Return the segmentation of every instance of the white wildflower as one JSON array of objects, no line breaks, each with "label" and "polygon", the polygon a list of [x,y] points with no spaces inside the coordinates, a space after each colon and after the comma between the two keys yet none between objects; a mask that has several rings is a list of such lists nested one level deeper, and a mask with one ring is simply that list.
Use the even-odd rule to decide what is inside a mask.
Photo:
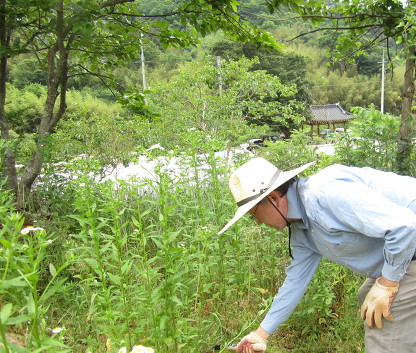
[{"label": "white wildflower", "polygon": [[57,334],[63,331],[63,328],[59,327],[57,327],[53,329],[52,332],[53,334]]},{"label": "white wildflower", "polygon": [[127,351],[126,347],[123,347],[119,349],[118,353],[126,353]]},{"label": "white wildflower", "polygon": [[21,229],[21,234],[27,235],[29,232],[34,231],[43,231],[44,229],[40,227],[27,226],[27,227]]},{"label": "white wildflower", "polygon": [[155,144],[151,146],[148,149],[147,147],[147,151],[152,151],[150,150],[157,149],[164,150],[166,149],[159,144],[161,143],[156,143],[158,144]]},{"label": "white wildflower", "polygon": [[142,345],[137,345],[133,347],[130,353],[154,353],[154,349],[150,347],[146,347]]}]

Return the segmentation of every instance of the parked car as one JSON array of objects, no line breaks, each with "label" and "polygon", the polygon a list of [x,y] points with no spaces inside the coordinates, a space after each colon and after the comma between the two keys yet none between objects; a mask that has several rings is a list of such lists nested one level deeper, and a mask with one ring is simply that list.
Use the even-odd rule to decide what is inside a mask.
[{"label": "parked car", "polygon": [[335,133],[341,134],[345,134],[347,135],[351,133],[351,130],[349,129],[340,128],[336,128],[335,131]]},{"label": "parked car", "polygon": [[265,135],[260,138],[256,138],[250,139],[248,141],[248,145],[247,150],[252,151],[260,147],[264,147],[268,146],[264,143],[269,141],[271,142],[275,142],[284,138],[283,134],[279,136],[275,135]]},{"label": "parked car", "polygon": [[276,142],[284,138],[284,134],[279,135],[281,136],[273,135],[266,135],[262,137],[263,142],[265,141],[269,141]]},{"label": "parked car", "polygon": [[259,148],[260,147],[265,147],[263,139],[257,138],[253,138],[255,139],[249,139],[248,141],[248,145],[247,150],[252,151]]}]

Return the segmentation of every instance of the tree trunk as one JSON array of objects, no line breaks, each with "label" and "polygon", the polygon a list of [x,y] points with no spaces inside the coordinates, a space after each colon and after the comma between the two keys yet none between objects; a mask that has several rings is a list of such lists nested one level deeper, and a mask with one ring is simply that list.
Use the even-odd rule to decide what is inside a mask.
[{"label": "tree trunk", "polygon": [[[19,183],[18,205],[24,204],[25,193],[30,191],[35,180],[42,170],[45,139],[65,113],[66,109],[66,97],[68,74],[68,68],[69,50],[73,37],[68,38],[66,47],[65,45],[64,14],[63,5],[63,0],[59,0],[57,7],[57,19],[56,32],[57,40],[55,45],[49,49],[48,56],[48,76],[47,83],[48,87],[47,96],[38,131],[37,147],[31,159],[26,165]],[[59,108],[55,112],[55,106],[59,96]]]},{"label": "tree trunk", "polygon": [[[2,173],[7,177],[6,188],[13,191],[16,195],[18,190],[17,177],[14,154],[11,148],[10,149],[11,143],[9,132],[9,123],[5,115],[6,85],[6,74],[8,53],[3,52],[0,58],[0,121],[1,137],[5,143],[4,154],[2,164]],[[0,44],[2,48],[9,48],[10,42],[10,29],[7,28],[6,13],[6,0],[0,0]]]},{"label": "tree trunk", "polygon": [[406,174],[409,172],[410,166],[410,157],[412,146],[411,141],[412,125],[412,105],[415,88],[415,60],[416,46],[409,47],[409,57],[406,61],[406,68],[404,76],[404,89],[402,106],[401,119],[398,148],[397,161],[397,168],[399,173]]}]

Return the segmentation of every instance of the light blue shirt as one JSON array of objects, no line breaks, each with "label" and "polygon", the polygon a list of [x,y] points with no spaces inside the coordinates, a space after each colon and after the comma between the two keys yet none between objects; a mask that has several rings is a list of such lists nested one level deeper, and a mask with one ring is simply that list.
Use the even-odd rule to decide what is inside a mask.
[{"label": "light blue shirt", "polygon": [[301,299],[323,256],[366,277],[376,278],[382,275],[388,279],[400,282],[416,250],[416,179],[391,173],[379,171],[371,168],[361,168],[332,165],[305,179],[301,179],[290,187],[287,194],[288,202],[288,219],[301,219],[291,224],[292,235],[291,239],[293,260],[286,270],[286,279],[277,294],[268,313],[262,322],[261,327],[271,334],[289,317]]}]

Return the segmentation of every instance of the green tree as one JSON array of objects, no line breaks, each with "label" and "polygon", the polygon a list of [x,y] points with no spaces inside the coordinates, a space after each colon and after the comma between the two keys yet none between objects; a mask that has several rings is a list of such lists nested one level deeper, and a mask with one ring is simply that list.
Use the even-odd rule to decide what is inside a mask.
[{"label": "green tree", "polygon": [[399,136],[399,146],[397,162],[399,172],[406,173],[409,169],[409,163],[412,150],[411,132],[415,129],[415,121],[412,114],[412,107],[414,96],[416,45],[416,9],[412,1],[403,2],[399,0],[344,0],[333,2],[312,1],[304,2],[295,1],[265,0],[271,12],[283,3],[300,14],[302,18],[311,20],[315,27],[311,32],[299,34],[298,38],[312,32],[332,30],[343,33],[337,37],[337,44],[333,53],[336,58],[353,59],[363,53],[366,49],[384,42],[387,47],[390,59],[390,39],[398,44],[399,54],[405,58],[406,66],[404,77],[401,116],[401,122]]},{"label": "green tree", "polygon": [[10,71],[9,78],[16,88],[22,88],[30,84],[37,83],[44,85],[46,84],[45,75],[44,71],[39,68],[38,61],[34,58],[24,58],[24,59],[15,64]]},{"label": "green tree", "polygon": [[164,147],[171,147],[176,145],[184,147],[182,135],[190,128],[194,128],[223,142],[228,141],[228,145],[238,143],[249,132],[249,126],[265,127],[276,133],[280,132],[289,133],[292,129],[299,128],[304,118],[301,113],[304,107],[294,99],[297,92],[295,85],[283,85],[278,77],[269,74],[263,70],[251,71],[252,66],[258,64],[258,59],[250,59],[243,58],[238,61],[222,61],[219,67],[207,59],[203,62],[195,61],[182,65],[178,75],[167,82],[152,86],[149,105],[153,105],[163,119],[159,122],[157,136]]},{"label": "green tree", "polygon": [[258,48],[252,43],[237,43],[225,38],[214,43],[211,48],[212,54],[220,56],[226,59],[231,59],[236,60],[242,56],[251,59],[258,57],[259,61],[252,66],[252,70],[264,70],[269,74],[279,77],[282,83],[287,85],[296,84],[297,92],[296,99],[307,103],[311,103],[311,99],[307,93],[311,83],[307,81],[306,77],[308,64],[312,60],[308,57],[288,50],[282,51],[274,50],[270,50],[266,48]]},{"label": "green tree", "polygon": [[[17,178],[13,151],[9,148],[3,163],[3,173],[8,179],[8,188],[14,190],[20,201],[25,190],[29,190],[41,170],[44,158],[44,148],[46,139],[66,113],[67,105],[66,95],[69,81],[74,77],[93,74],[104,80],[110,78],[106,74],[110,68],[137,59],[140,52],[140,35],[157,38],[162,47],[174,46],[179,47],[194,45],[198,42],[198,38],[221,29],[226,35],[241,41],[251,40],[273,47],[278,46],[269,34],[255,26],[242,21],[238,15],[238,0],[227,0],[219,2],[210,0],[193,0],[177,3],[174,9],[160,14],[147,14],[140,8],[140,4],[132,0],[82,0],[77,1],[63,0],[34,0],[29,2],[25,0],[0,0],[0,122],[2,138],[10,142],[9,125],[4,109],[6,94],[6,74],[8,58],[24,52],[32,52],[46,68],[47,96],[36,134],[36,148],[31,159],[25,166],[21,176]],[[185,28],[177,29],[165,19],[176,18]]]},{"label": "green tree", "polygon": [[[364,107],[368,107],[372,105],[376,107],[380,107],[381,88],[381,81],[380,76],[375,76],[370,78],[367,76],[357,74],[352,76],[347,75],[346,73],[342,74],[337,71],[327,70],[324,66],[310,71],[310,79],[314,84],[313,88],[310,93],[315,104],[331,104],[339,101],[342,107],[348,111],[357,106]],[[396,115],[400,115],[402,99],[401,101],[402,68],[395,70],[393,76],[386,74],[385,85],[384,104],[385,112]]]},{"label": "green tree", "polygon": [[362,167],[368,166],[382,170],[397,172],[396,168],[397,164],[395,160],[397,157],[396,149],[399,135],[398,133],[400,121],[399,117],[388,114],[383,114],[372,107],[368,109],[360,108],[354,108],[353,111],[356,118],[351,122],[350,126],[356,135],[362,138],[355,138],[355,135],[346,135],[342,136],[340,142],[336,148],[336,155],[339,161],[344,164]]}]

